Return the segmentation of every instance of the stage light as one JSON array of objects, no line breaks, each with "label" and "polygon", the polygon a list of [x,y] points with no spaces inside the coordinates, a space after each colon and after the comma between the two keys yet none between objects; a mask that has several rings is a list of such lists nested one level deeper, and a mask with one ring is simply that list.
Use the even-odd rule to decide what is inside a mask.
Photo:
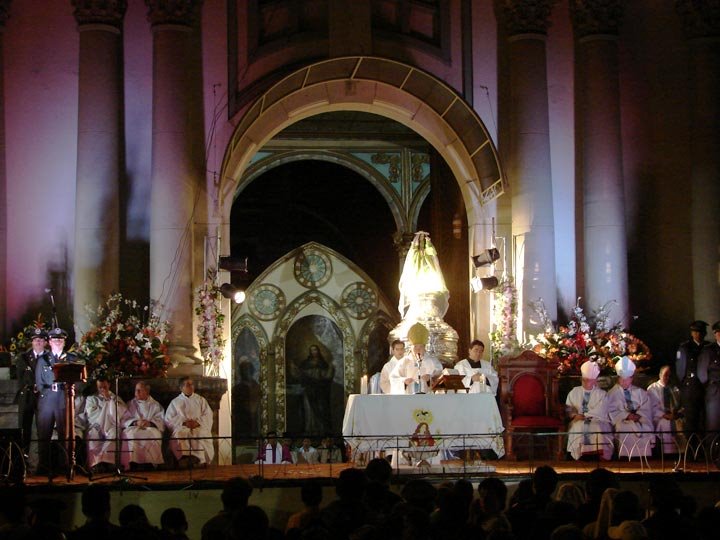
[{"label": "stage light", "polygon": [[471,258],[473,262],[475,267],[477,268],[491,264],[498,260],[500,257],[499,249],[495,248],[491,248],[486,250],[479,255],[472,256]]},{"label": "stage light", "polygon": [[218,264],[219,269],[228,271],[232,272],[247,273],[248,271],[248,257],[242,257],[220,256]]},{"label": "stage light", "polygon": [[245,300],[246,295],[244,291],[236,287],[229,283],[225,283],[220,286],[220,291],[223,297],[233,300],[235,303],[240,304]]},{"label": "stage light", "polygon": [[471,278],[470,283],[473,292],[477,293],[483,290],[491,290],[498,286],[499,282],[498,278],[494,276],[479,278],[481,277],[475,277]]}]

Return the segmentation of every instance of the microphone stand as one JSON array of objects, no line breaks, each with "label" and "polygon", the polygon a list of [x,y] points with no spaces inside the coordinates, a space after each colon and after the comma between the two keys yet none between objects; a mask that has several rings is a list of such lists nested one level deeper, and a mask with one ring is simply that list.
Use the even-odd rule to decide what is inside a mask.
[{"label": "microphone stand", "polygon": [[[127,481],[133,479],[147,481],[147,477],[136,475],[125,474],[121,466],[121,453],[125,452],[121,448],[120,425],[120,419],[118,413],[119,387],[119,381],[121,374],[115,377],[115,397],[114,401],[115,411],[115,464],[115,469],[112,473],[102,476],[96,478],[90,477],[91,480],[98,480],[111,477],[116,478],[118,482]],[[130,450],[125,451],[129,454]]]},{"label": "microphone stand", "polygon": [[53,288],[48,288],[44,290],[49,295],[51,303],[52,309],[52,315],[51,319],[52,319],[53,328],[58,328],[59,326],[57,315],[57,311],[56,306],[54,299]]}]

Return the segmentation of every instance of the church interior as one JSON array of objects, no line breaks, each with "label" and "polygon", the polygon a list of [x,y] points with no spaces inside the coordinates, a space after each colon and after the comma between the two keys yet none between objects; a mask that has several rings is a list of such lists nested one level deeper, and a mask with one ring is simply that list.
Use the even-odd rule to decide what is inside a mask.
[{"label": "church interior", "polygon": [[[215,466],[254,464],[258,439],[272,431],[292,438],[334,436],[341,442],[347,402],[388,359],[392,332],[404,323],[402,271],[415,234],[423,230],[432,241],[445,282],[446,306],[431,315],[453,329],[445,368],[464,358],[473,339],[485,342],[484,359],[498,364],[498,293],[514,287],[512,337],[517,355],[546,329],[534,308],[540,301],[553,325],[566,325],[579,306],[588,314],[607,307],[609,320],[641,339],[652,352],[646,378],[656,380],[659,366],[673,363],[691,321],[720,321],[720,18],[713,0],[181,0],[0,0],[0,341],[6,349],[0,369],[0,430],[15,430],[18,420],[13,339],[40,315],[68,332],[67,345],[79,344],[94,326],[87,309],[118,293],[140,305],[156,305],[167,324],[168,387],[190,375],[214,406]],[[242,304],[217,296],[217,355],[209,360],[197,290],[209,279],[219,294],[221,283],[246,294]],[[326,411],[320,410],[300,366],[319,357],[330,367]],[[470,280],[494,276],[502,286],[475,292]],[[472,258],[496,248],[498,257],[478,267]],[[304,475],[273,479],[297,487]],[[297,489],[268,502],[280,508]],[[523,476],[525,464],[502,474]],[[642,484],[641,464],[631,480]],[[583,467],[565,473],[585,475]]]}]

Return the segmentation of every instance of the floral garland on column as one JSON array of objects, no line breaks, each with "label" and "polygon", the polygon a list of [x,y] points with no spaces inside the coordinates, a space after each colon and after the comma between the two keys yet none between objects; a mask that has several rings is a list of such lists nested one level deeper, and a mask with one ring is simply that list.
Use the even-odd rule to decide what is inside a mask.
[{"label": "floral garland on column", "polygon": [[219,288],[216,284],[217,270],[210,268],[207,272],[206,278],[200,286],[195,291],[196,302],[195,313],[199,318],[197,329],[200,350],[203,357],[205,372],[206,376],[219,376],[221,364],[224,358],[224,352],[225,340],[223,336],[223,324],[225,317],[222,311],[222,296]]},{"label": "floral garland on column", "polygon": [[514,354],[519,348],[517,337],[517,293],[512,276],[505,275],[493,292],[493,307],[492,322],[494,330],[490,332],[490,339],[492,347],[492,358],[494,363],[498,362],[501,357]]}]

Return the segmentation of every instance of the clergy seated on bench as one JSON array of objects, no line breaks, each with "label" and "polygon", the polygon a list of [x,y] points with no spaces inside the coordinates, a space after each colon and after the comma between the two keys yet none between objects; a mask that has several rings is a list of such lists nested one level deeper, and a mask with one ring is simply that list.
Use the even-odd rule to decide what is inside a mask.
[{"label": "clergy seated on bench", "polygon": [[268,432],[266,438],[262,443],[257,457],[255,463],[275,464],[290,464],[293,462],[291,453],[289,447],[278,440],[276,432]]},{"label": "clergy seated on bench", "polygon": [[311,440],[308,438],[304,438],[302,441],[302,445],[297,449],[296,454],[296,458],[295,462],[298,464],[309,464],[313,465],[319,463],[319,455],[318,450],[311,445]]},{"label": "clergy seated on bench", "polygon": [[84,431],[86,441],[87,465],[91,472],[100,472],[113,469],[116,464],[117,451],[116,438],[121,428],[119,418],[126,412],[126,406],[123,400],[110,391],[110,385],[108,379],[100,376],[96,381],[96,393],[87,397],[82,411],[76,415],[76,434],[79,429]]},{"label": "clergy seated on bench", "polygon": [[211,462],[214,457],[214,451],[212,433],[213,413],[206,399],[194,392],[194,380],[190,377],[185,377],[180,380],[180,394],[170,402],[165,414],[165,425],[170,434],[169,446],[181,469]]},{"label": "clergy seated on bench", "polygon": [[135,385],[135,396],[128,404],[127,410],[122,418],[123,431],[122,436],[123,441],[122,460],[123,466],[127,469],[153,468],[164,463],[162,451],[162,438],[164,427],[164,409],[150,394],[151,387],[146,383],[141,381]]}]

